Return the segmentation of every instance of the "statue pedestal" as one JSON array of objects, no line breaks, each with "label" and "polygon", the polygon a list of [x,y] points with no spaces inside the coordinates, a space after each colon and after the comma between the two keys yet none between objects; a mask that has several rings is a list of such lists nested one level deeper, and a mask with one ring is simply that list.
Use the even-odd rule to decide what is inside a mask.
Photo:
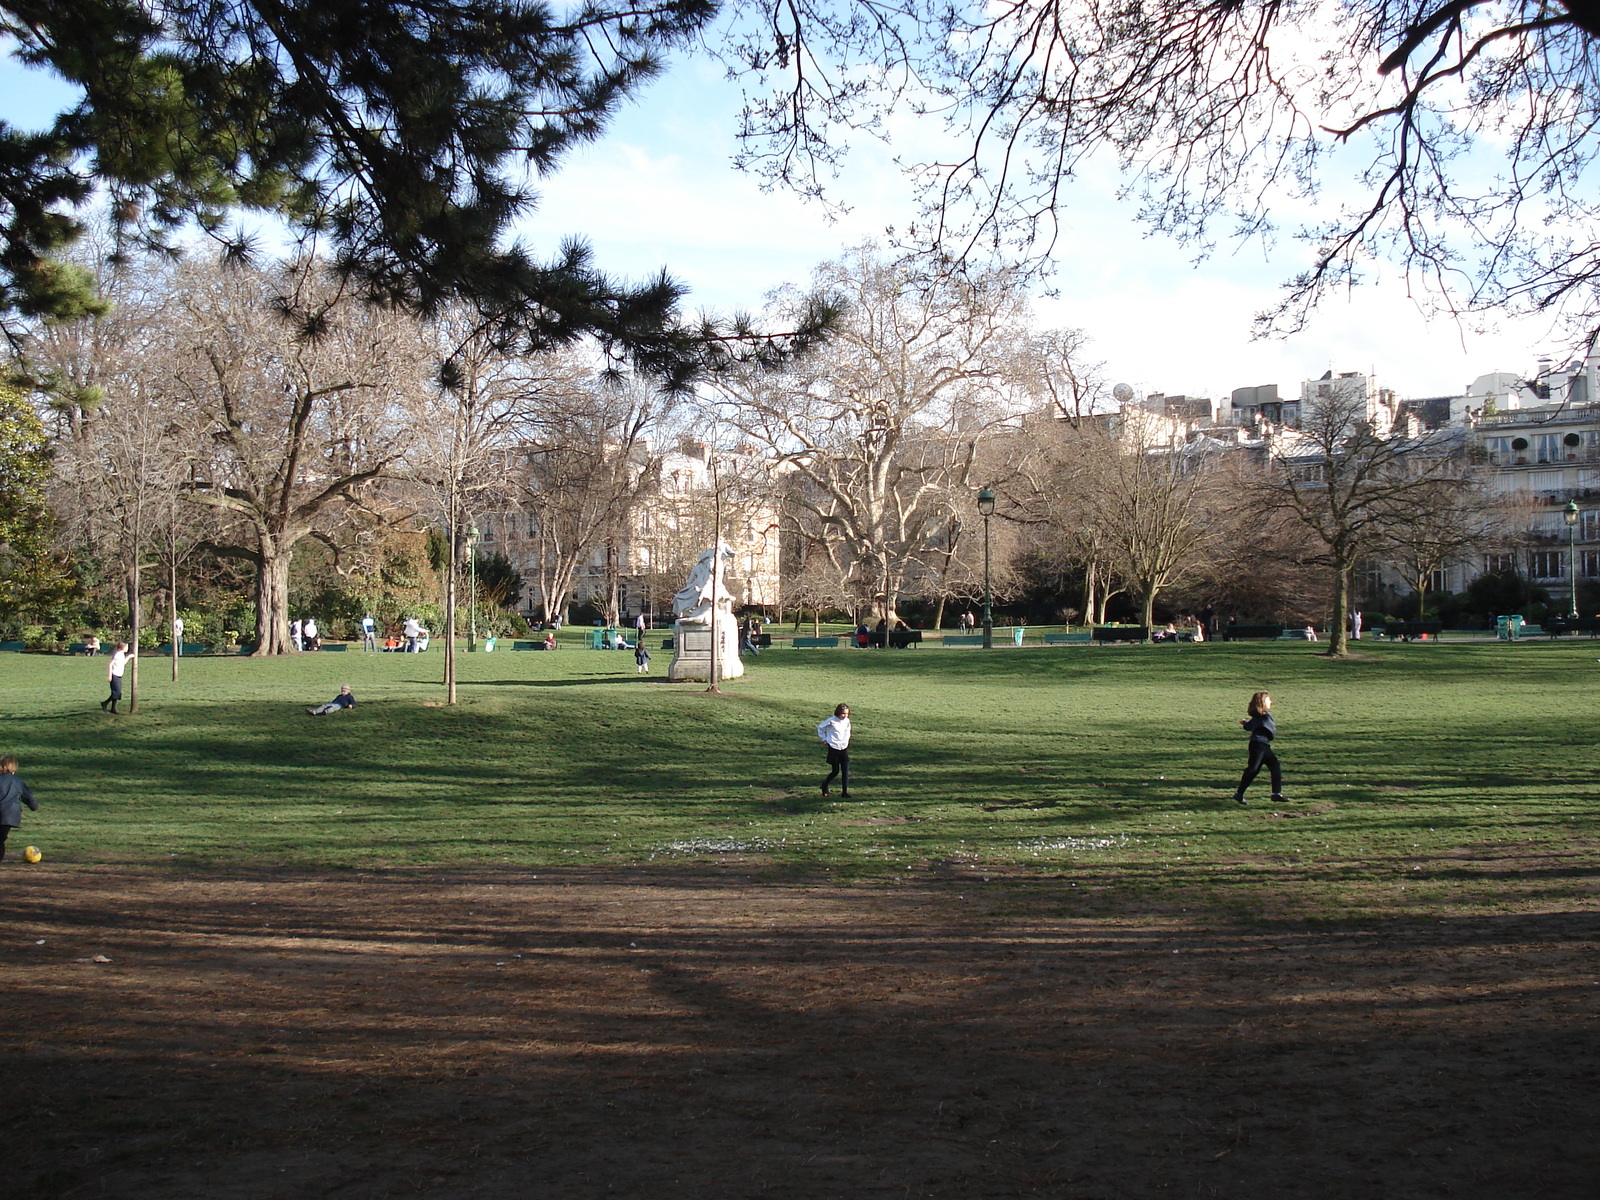
[{"label": "statue pedestal", "polygon": [[[668,682],[693,681],[711,682],[713,627],[704,623],[687,623],[680,621],[674,625],[674,657],[667,674]],[[721,635],[721,643],[718,649],[717,676],[719,680],[741,677],[744,673],[743,664],[737,653],[737,629],[731,614],[719,614],[716,620],[717,633]]]}]

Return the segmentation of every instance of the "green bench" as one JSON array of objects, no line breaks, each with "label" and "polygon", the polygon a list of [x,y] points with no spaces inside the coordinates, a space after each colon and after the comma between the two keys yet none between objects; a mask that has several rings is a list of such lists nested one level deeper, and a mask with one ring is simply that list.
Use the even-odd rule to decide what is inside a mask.
[{"label": "green bench", "polygon": [[[181,643],[181,652],[183,656],[194,656],[206,653],[210,648],[208,643]],[[171,655],[173,648],[172,643],[164,643],[157,647],[157,654],[163,656]]]},{"label": "green bench", "polygon": [[792,648],[837,648],[842,640],[837,635],[827,637],[794,637],[792,641]]},{"label": "green bench", "polygon": [[0,652],[22,652],[26,650],[26,643],[22,641],[0,641]]},{"label": "green bench", "polygon": [[1092,640],[1092,635],[1088,630],[1083,632],[1051,633],[1045,634],[1043,639],[1045,644],[1089,644]]},{"label": "green bench", "polygon": [[1232,624],[1222,627],[1222,641],[1232,641],[1253,639],[1276,640],[1284,633],[1285,628],[1281,623],[1273,624],[1252,625]]},{"label": "green bench", "polygon": [[[88,656],[90,653],[87,643],[71,643],[68,648],[68,654],[76,656]],[[97,653],[104,654],[111,654],[111,645],[102,643]]]},{"label": "green bench", "polygon": [[[349,643],[337,642],[333,643],[325,642],[319,646],[320,652],[343,652],[347,651],[349,647]],[[188,652],[186,646],[185,653]]]},{"label": "green bench", "polygon": [[941,642],[945,646],[983,646],[983,635],[978,635],[944,635]]},{"label": "green bench", "polygon": [[1102,626],[1093,628],[1092,639],[1102,644],[1109,642],[1143,642],[1149,639],[1149,630],[1148,626]]}]

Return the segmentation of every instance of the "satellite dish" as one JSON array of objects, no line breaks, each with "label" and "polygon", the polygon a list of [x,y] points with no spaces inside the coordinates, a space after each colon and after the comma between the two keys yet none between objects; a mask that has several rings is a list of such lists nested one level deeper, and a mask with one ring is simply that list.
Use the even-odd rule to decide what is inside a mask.
[{"label": "satellite dish", "polygon": [[1133,388],[1126,383],[1118,383],[1114,387],[1112,392],[1113,396],[1119,403],[1126,404],[1132,399],[1135,393]]}]

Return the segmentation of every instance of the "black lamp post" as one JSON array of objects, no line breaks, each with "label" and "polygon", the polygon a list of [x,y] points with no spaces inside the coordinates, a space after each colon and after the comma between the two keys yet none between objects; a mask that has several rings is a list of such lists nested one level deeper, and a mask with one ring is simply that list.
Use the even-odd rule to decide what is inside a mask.
[{"label": "black lamp post", "polygon": [[987,487],[978,492],[977,501],[978,510],[984,519],[984,539],[985,585],[983,612],[983,636],[982,645],[985,650],[993,648],[993,637],[990,555],[990,520],[995,504],[995,494]]},{"label": "black lamp post", "polygon": [[1575,500],[1569,500],[1564,510],[1564,517],[1569,533],[1569,565],[1570,593],[1569,618],[1576,619],[1578,615],[1577,600],[1577,562],[1575,545],[1576,531],[1579,515],[1579,509]]}]

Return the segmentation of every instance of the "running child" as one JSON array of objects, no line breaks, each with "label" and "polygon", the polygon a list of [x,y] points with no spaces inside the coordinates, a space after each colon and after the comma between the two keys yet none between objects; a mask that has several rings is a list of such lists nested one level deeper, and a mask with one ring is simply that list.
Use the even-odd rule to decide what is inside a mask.
[{"label": "running child", "polygon": [[817,734],[826,746],[827,760],[832,770],[821,785],[822,796],[830,795],[830,785],[836,777],[840,780],[842,798],[849,799],[849,748],[851,733],[850,711],[848,705],[840,703],[832,715],[817,726]]},{"label": "running child", "polygon": [[1239,722],[1249,734],[1247,766],[1237,787],[1234,799],[1239,805],[1246,805],[1245,791],[1264,765],[1269,770],[1272,802],[1283,802],[1281,768],[1272,746],[1276,731],[1274,720],[1270,713],[1272,702],[1270,695],[1263,691],[1252,694],[1246,717]]}]

